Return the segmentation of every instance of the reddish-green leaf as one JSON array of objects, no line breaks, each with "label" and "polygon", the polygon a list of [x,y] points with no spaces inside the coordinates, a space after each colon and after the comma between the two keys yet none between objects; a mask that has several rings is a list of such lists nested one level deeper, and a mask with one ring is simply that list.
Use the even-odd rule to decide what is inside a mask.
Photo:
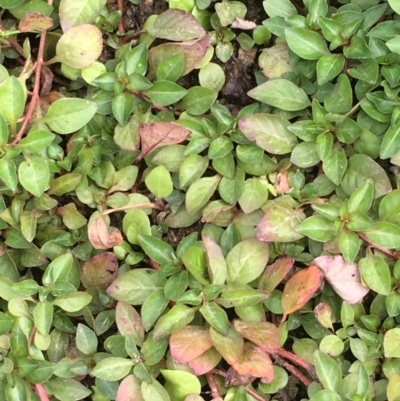
[{"label": "reddish-green leaf", "polygon": [[301,270],[292,276],[285,285],[282,297],[282,308],[285,315],[292,313],[302,308],[311,298],[320,286],[322,282],[323,275],[320,269],[316,265],[312,265],[307,268]]},{"label": "reddish-green leaf", "polygon": [[280,343],[280,334],[278,328],[274,324],[267,322],[246,322],[238,319],[234,321],[234,326],[237,331],[245,338],[251,341],[256,344],[262,349],[268,352],[272,352],[276,351],[279,347]]},{"label": "reddish-green leaf", "polygon": [[211,327],[210,332],[211,338],[214,346],[225,360],[231,365],[238,361],[241,357],[244,351],[244,341],[241,335],[237,332],[233,326],[230,326],[229,329],[228,334],[225,336],[217,331]]},{"label": "reddish-green leaf", "polygon": [[213,346],[209,332],[206,328],[199,326],[189,325],[171,334],[169,341],[170,351],[173,358],[180,363],[186,363],[198,357]]}]

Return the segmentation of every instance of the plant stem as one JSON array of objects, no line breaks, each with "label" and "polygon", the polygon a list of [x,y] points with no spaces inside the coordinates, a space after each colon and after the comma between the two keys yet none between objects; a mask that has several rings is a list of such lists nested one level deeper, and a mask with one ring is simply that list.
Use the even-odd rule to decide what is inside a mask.
[{"label": "plant stem", "polygon": [[[39,44],[38,55],[36,63],[36,68],[34,86],[31,99],[25,116],[23,122],[19,131],[10,145],[15,146],[22,138],[26,130],[26,129],[32,118],[35,107],[39,99],[39,92],[40,88],[41,74],[43,63],[43,58],[47,32],[46,30],[43,30],[41,35]],[[48,5],[52,6],[53,0],[48,0]]]}]

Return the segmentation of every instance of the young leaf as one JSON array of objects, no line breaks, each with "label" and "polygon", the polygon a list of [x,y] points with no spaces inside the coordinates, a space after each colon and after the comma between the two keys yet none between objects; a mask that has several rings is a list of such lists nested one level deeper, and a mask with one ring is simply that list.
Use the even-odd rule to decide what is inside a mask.
[{"label": "young leaf", "polygon": [[321,35],[316,32],[302,28],[290,28],[285,30],[285,34],[286,40],[290,49],[299,56],[304,59],[309,60],[317,60],[329,53],[326,42]]}]

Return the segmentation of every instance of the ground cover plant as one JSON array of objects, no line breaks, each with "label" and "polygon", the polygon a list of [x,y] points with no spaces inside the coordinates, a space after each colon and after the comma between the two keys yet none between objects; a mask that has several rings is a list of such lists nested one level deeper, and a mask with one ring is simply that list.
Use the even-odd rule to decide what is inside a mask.
[{"label": "ground cover plant", "polygon": [[0,399],[10,401],[110,401],[252,401],[256,400],[367,401],[400,400],[400,6],[398,0],[246,0],[121,0],[0,0]]}]

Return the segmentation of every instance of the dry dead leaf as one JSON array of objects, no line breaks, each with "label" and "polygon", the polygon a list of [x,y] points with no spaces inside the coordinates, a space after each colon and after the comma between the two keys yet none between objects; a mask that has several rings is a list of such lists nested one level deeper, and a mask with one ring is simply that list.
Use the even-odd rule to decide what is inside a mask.
[{"label": "dry dead leaf", "polygon": [[324,256],[317,257],[313,262],[324,274],[326,279],[338,295],[349,304],[353,304],[358,302],[369,292],[369,288],[362,285],[358,266],[354,263],[350,264],[346,263],[344,259],[341,255],[334,256],[336,257]]},{"label": "dry dead leaf", "polygon": [[234,21],[231,25],[231,28],[238,29],[247,30],[251,30],[255,28],[256,28],[257,25],[252,21],[245,20],[240,18],[236,17]]},{"label": "dry dead leaf", "polygon": [[102,216],[100,216],[88,227],[88,237],[90,242],[95,249],[107,249],[119,245],[123,244],[123,239],[120,231],[116,229],[111,232],[109,232],[108,228]]}]

